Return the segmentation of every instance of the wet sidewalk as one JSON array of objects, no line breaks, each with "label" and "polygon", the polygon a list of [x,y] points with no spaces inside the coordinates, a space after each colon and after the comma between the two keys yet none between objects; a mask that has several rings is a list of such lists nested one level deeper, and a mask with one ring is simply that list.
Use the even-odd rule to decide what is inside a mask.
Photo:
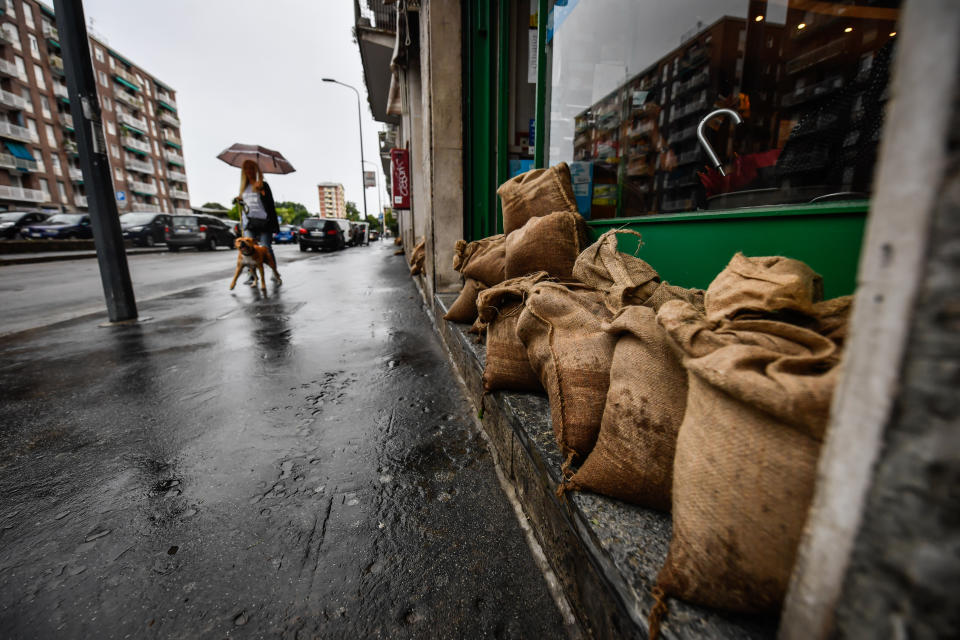
[{"label": "wet sidewalk", "polygon": [[243,286],[229,293],[226,280],[143,304],[140,313],[153,319],[135,326],[102,328],[90,317],[0,339],[0,636],[55,637],[562,637],[564,625],[493,470],[492,462],[403,262],[390,247],[374,245],[281,265],[285,285],[263,296]]}]

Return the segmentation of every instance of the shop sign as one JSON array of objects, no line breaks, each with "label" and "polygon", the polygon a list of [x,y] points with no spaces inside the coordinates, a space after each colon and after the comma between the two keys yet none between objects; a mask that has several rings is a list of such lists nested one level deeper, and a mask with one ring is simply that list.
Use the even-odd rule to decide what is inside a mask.
[{"label": "shop sign", "polygon": [[371,187],[376,187],[376,180],[374,171],[364,171],[364,186],[368,188]]},{"label": "shop sign", "polygon": [[411,186],[409,160],[409,152],[405,149],[395,148],[391,150],[392,188],[393,206],[397,209],[410,209],[410,192]]}]

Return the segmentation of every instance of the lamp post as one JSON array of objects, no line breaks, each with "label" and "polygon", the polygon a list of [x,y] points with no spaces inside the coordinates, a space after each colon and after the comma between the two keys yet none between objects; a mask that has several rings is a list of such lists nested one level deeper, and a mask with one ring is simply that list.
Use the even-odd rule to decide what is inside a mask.
[{"label": "lamp post", "polygon": [[378,173],[377,169],[380,168],[372,161],[365,161],[365,164],[373,165],[375,168],[374,172],[378,197],[378,217],[381,222],[381,227],[380,234],[382,238],[385,222],[385,216],[382,204]]},{"label": "lamp post", "polygon": [[366,192],[366,188],[364,180],[364,165],[365,163],[363,151],[362,120],[361,101],[359,91],[354,87],[348,84],[340,82],[331,78],[322,78],[322,82],[334,83],[352,89],[356,95],[358,107],[358,120],[360,140],[361,168],[361,187],[363,192],[364,220],[367,215]]}]

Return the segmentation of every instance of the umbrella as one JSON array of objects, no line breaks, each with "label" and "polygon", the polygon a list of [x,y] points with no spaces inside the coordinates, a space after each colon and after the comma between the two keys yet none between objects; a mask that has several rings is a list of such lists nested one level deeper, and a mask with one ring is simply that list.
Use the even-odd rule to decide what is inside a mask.
[{"label": "umbrella", "polygon": [[216,157],[232,166],[242,167],[243,162],[248,159],[255,161],[263,173],[280,174],[292,173],[296,170],[280,153],[258,145],[235,143]]}]

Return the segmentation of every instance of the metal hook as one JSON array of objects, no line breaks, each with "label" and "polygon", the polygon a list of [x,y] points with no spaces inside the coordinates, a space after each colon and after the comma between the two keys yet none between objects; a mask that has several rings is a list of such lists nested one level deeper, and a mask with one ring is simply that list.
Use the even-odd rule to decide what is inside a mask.
[{"label": "metal hook", "polygon": [[742,117],[735,111],[728,108],[721,108],[713,111],[706,115],[699,123],[697,129],[697,136],[700,143],[714,167],[722,177],[726,175],[722,168],[722,164],[704,135],[703,128],[708,121],[717,116],[722,115],[729,115],[737,125],[742,124]]}]

